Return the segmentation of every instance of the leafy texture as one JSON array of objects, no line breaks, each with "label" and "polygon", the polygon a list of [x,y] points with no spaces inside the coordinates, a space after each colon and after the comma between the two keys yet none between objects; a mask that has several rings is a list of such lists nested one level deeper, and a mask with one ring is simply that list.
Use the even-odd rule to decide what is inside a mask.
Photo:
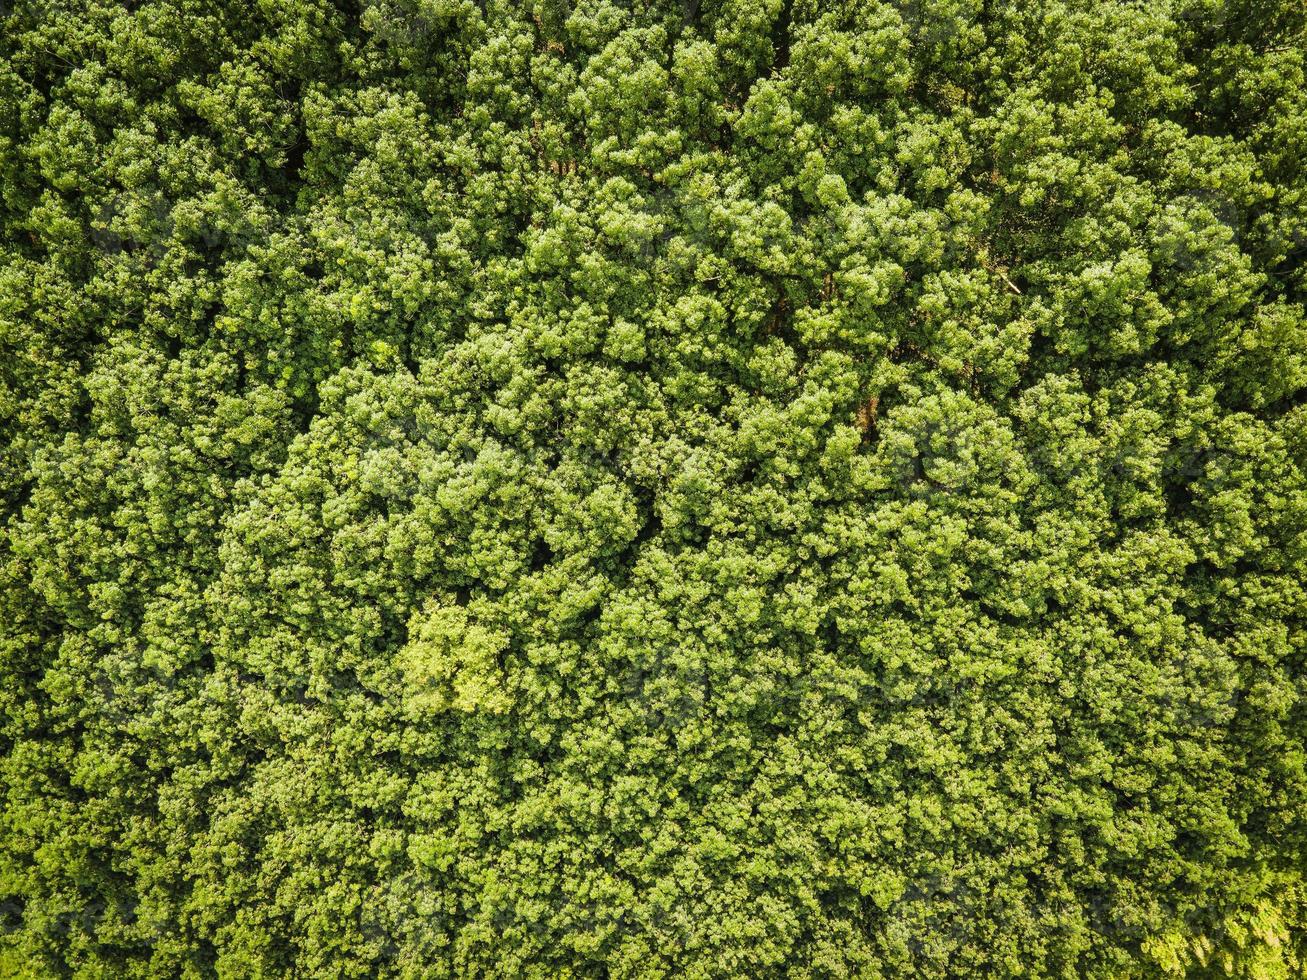
[{"label": "leafy texture", "polygon": [[902,0],[627,3],[622,0],[16,0],[0,20],[0,974],[39,977],[585,977],[1301,976],[1307,923],[1307,44],[1298,0]]}]

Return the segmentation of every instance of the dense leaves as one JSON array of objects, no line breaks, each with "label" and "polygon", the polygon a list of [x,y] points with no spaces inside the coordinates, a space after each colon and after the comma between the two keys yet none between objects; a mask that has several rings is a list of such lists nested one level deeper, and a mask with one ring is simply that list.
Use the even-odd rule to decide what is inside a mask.
[{"label": "dense leaves", "polygon": [[731,1],[505,0],[18,0],[0,13],[0,973],[14,976],[810,976],[1299,976],[1307,956],[1307,43],[1298,0]]}]

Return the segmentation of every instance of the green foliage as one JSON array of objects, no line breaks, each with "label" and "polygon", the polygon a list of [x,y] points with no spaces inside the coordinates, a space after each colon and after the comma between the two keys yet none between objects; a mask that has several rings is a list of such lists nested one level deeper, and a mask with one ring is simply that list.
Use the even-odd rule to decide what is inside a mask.
[{"label": "green foliage", "polygon": [[1307,969],[1307,20],[1298,0],[734,1],[506,0],[21,0],[0,6],[0,968],[4,976],[1293,977]]}]

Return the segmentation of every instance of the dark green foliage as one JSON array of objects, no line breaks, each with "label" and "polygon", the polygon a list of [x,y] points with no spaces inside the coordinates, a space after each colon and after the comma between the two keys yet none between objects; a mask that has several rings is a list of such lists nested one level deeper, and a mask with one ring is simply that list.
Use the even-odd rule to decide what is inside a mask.
[{"label": "dark green foliage", "polygon": [[0,22],[0,975],[41,977],[583,977],[1301,976],[1307,962],[1307,11],[1299,0],[894,0],[629,3],[625,0],[11,0]]}]

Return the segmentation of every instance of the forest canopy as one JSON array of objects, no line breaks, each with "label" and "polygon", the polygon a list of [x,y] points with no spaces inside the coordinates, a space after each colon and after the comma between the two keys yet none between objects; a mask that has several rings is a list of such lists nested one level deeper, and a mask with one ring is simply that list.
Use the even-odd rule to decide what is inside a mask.
[{"label": "forest canopy", "polygon": [[1286,980],[1307,971],[1307,12],[1302,0],[336,0],[12,0],[0,3],[0,975],[18,977],[1242,977]]}]

